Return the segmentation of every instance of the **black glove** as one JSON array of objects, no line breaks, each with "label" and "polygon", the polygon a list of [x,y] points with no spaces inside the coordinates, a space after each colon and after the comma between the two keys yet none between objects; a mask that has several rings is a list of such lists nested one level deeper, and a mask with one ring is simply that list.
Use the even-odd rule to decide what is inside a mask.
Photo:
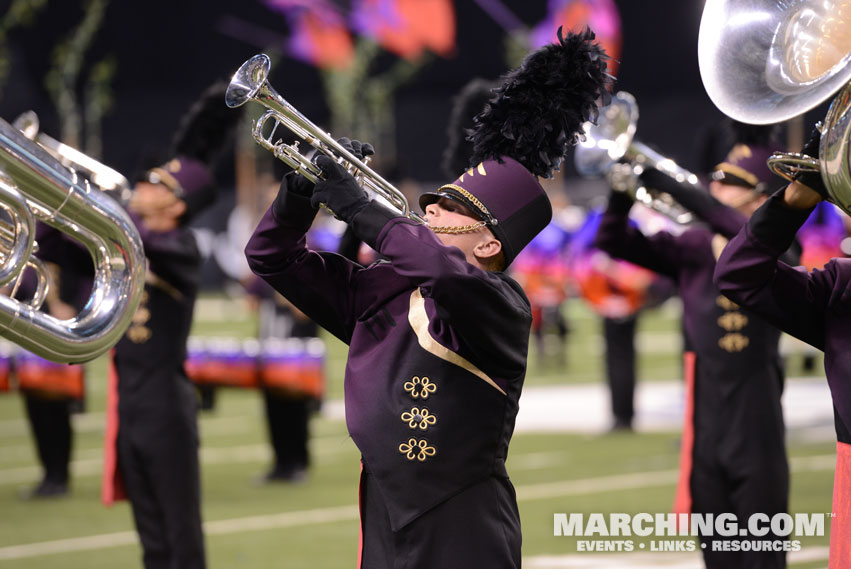
[{"label": "black glove", "polygon": [[[302,175],[293,171],[286,174],[283,179],[277,196],[273,205],[277,213],[282,213],[285,201],[285,197],[287,192],[306,198],[310,198],[314,189],[314,183],[310,181]],[[353,154],[359,159],[376,154],[373,147],[370,143],[362,143],[357,140],[351,140],[345,137],[341,137],[337,141],[341,146]],[[319,157],[325,154],[318,150],[311,161],[315,164]]]},{"label": "black glove", "polygon": [[[809,171],[800,173],[795,176],[795,180],[815,191],[825,200],[829,200],[829,195],[820,172],[821,171]],[[818,159],[821,134],[818,128],[813,128],[809,138],[802,149],[801,153],[813,158]]]},{"label": "black glove", "polygon": [[358,159],[363,160],[364,158],[375,154],[373,146],[369,143],[363,143],[357,140],[351,140],[345,137],[342,137],[336,141],[344,148],[356,156]]},{"label": "black glove", "polygon": [[287,191],[306,198],[310,197],[313,191],[314,184],[302,175],[293,171],[286,174],[283,179],[279,193],[283,191]]},{"label": "black glove", "polygon": [[338,218],[349,224],[355,215],[369,203],[369,199],[366,193],[344,167],[328,156],[322,155],[316,158],[316,165],[323,171],[324,179],[316,184],[311,199],[311,205],[317,209],[323,203]]},{"label": "black glove", "polygon": [[294,172],[290,172],[283,177],[277,196],[271,206],[276,216],[280,219],[285,216],[286,205],[289,198],[294,202],[303,201],[309,199],[313,191],[314,184],[301,175]]}]

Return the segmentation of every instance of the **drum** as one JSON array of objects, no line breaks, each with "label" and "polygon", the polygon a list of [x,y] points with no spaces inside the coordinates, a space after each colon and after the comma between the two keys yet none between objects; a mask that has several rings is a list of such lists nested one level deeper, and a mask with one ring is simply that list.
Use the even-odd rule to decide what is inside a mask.
[{"label": "drum", "polygon": [[81,365],[57,363],[43,358],[25,350],[19,350],[14,356],[14,368],[19,390],[35,391],[58,396],[65,396],[77,399],[82,399],[84,392],[84,367]]},{"label": "drum", "polygon": [[278,339],[270,338],[262,342],[260,360],[260,383],[264,388],[274,389],[296,395],[318,398],[322,397],[324,390],[324,371],[325,349],[324,342],[318,338],[300,338]]},{"label": "drum", "polygon": [[11,391],[12,388],[11,373],[16,346],[7,342],[0,342],[0,392],[6,392]]},{"label": "drum", "polygon": [[231,338],[193,338],[188,342],[185,369],[190,380],[199,385],[207,385],[244,388],[256,388],[258,384],[258,365],[259,343],[254,339],[242,340]]}]

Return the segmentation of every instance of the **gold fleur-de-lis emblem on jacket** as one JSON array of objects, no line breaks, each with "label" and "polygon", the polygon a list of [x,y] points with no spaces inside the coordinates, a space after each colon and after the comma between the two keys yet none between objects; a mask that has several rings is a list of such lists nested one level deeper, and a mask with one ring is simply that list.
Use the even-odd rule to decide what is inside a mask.
[{"label": "gold fleur-de-lis emblem on jacket", "polygon": [[133,324],[128,329],[126,333],[127,337],[134,343],[145,343],[152,337],[152,333],[151,329],[145,326]]},{"label": "gold fleur-de-lis emblem on jacket", "polygon": [[437,390],[437,386],[426,377],[422,377],[414,376],[411,380],[404,383],[404,390],[409,393],[411,397],[415,399],[419,398],[426,399]]},{"label": "gold fleur-de-lis emblem on jacket", "polygon": [[740,330],[746,326],[748,322],[747,316],[739,312],[727,312],[718,318],[718,323],[721,328],[728,331],[736,331]]},{"label": "gold fleur-de-lis emblem on jacket", "polygon": [[402,412],[401,417],[402,421],[406,422],[410,428],[414,429],[419,428],[423,430],[430,426],[436,425],[437,417],[430,413],[428,409],[424,408],[413,407],[410,411]]},{"label": "gold fleur-de-lis emblem on jacket", "polygon": [[418,440],[415,438],[411,438],[405,443],[401,443],[399,446],[399,452],[406,456],[407,459],[412,461],[417,460],[421,462],[425,461],[429,457],[436,455],[436,449],[428,444],[427,440]]},{"label": "gold fleur-de-lis emblem on jacket", "polygon": [[740,352],[746,348],[749,344],[749,338],[739,333],[733,333],[725,335],[719,339],[718,343],[721,348],[729,352]]}]

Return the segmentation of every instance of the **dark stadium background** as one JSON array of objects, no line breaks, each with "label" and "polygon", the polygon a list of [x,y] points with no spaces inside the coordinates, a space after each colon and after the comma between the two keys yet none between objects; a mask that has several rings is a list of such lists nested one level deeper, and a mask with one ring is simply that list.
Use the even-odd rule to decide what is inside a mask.
[{"label": "dark stadium background", "polygon": [[[181,114],[204,87],[217,78],[228,78],[242,62],[261,49],[221,32],[229,17],[287,36],[286,19],[257,0],[226,1],[222,0],[122,0],[109,3],[104,23],[86,57],[86,65],[113,54],[118,65],[113,84],[115,105],[104,120],[104,161],[129,176],[140,167],[139,160],[167,142]],[[623,43],[618,88],[634,93],[640,105],[639,139],[658,146],[687,167],[697,167],[695,140],[702,130],[722,117],[704,94],[697,66],[697,36],[703,2],[699,0],[617,0],[623,27]],[[437,180],[451,97],[472,77],[497,78],[506,68],[503,45],[504,31],[472,0],[455,1],[457,20],[457,54],[449,59],[436,58],[396,93],[398,172],[421,181]],[[8,37],[11,59],[10,75],[0,99],[0,116],[10,121],[21,112],[32,108],[39,113],[46,132],[58,132],[56,113],[43,85],[54,44],[80,21],[85,2],[74,0],[50,0],[32,27],[12,29]],[[311,120],[321,125],[327,116],[316,69],[290,58],[279,63],[272,77],[272,85]],[[503,0],[504,4],[530,27],[546,16],[547,0]]]}]

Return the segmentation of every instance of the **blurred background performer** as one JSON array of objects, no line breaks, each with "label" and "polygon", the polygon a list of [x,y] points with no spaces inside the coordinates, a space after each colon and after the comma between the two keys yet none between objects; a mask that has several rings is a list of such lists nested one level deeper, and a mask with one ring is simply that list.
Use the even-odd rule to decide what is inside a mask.
[{"label": "blurred background performer", "polygon": [[[756,512],[770,516],[788,511],[789,474],[785,448],[785,433],[780,399],[784,380],[778,348],[780,331],[722,297],[711,280],[717,255],[778,182],[764,164],[773,149],[737,143],[714,172],[709,194],[696,185],[682,186],[671,177],[655,169],[645,170],[640,179],[646,187],[667,192],[707,225],[690,228],[678,236],[664,230],[648,237],[630,225],[628,214],[634,202],[628,193],[613,190],[597,236],[597,245],[610,254],[645,267],[676,280],[683,303],[683,324],[686,344],[685,369],[687,404],[679,482],[675,506],[677,513],[735,514],[740,522]],[[707,545],[702,551],[707,568],[785,568],[785,552],[737,552],[713,551],[712,542],[721,537],[700,537]],[[764,539],[777,539],[769,534]]]},{"label": "blurred background performer", "polygon": [[[829,196],[819,172],[809,172],[773,195],[754,215],[729,244],[719,259],[715,272],[717,285],[724,295],[771,322],[786,332],[825,352],[824,366],[833,401],[837,448],[830,536],[829,568],[836,569],[848,567],[851,562],[851,418],[851,396],[849,378],[851,352],[848,348],[851,332],[847,315],[851,285],[851,263],[845,258],[832,259],[823,269],[806,270],[783,261],[780,257],[794,240],[797,231],[805,222],[819,202]],[[814,132],[801,153],[814,157],[819,156],[820,133]]]},{"label": "blurred background performer", "polygon": [[210,167],[239,116],[223,104],[225,85],[217,84],[209,88],[184,118],[177,132],[169,163],[150,169],[136,185],[128,208],[142,237],[148,263],[145,290],[130,327],[115,348],[109,397],[103,499],[107,503],[125,496],[130,501],[146,569],[203,569],[206,565],[202,524],[197,419],[198,395],[185,374],[186,344],[199,285],[201,258],[193,235],[186,225],[216,198],[216,187]]},{"label": "blurred background performer", "polygon": [[[655,308],[675,293],[675,285],[670,279],[621,259],[614,259],[605,252],[595,247],[594,243],[603,213],[602,209],[595,208],[589,211],[582,225],[573,236],[569,244],[567,257],[572,279],[582,297],[595,312],[600,315],[604,344],[604,369],[609,390],[612,416],[611,432],[631,432],[634,426],[637,356],[635,337],[639,315],[643,310]],[[658,216],[662,214],[654,214],[647,210],[649,216]]]},{"label": "blurred background performer", "polygon": [[[563,36],[559,29],[559,41],[528,56],[520,68],[507,74],[501,87],[477,119],[471,168],[453,182],[420,198],[430,227],[413,222],[368,197],[341,165],[322,155],[316,160],[326,177],[313,188],[303,178],[287,176],[276,199],[245,248],[251,268],[318,323],[349,344],[345,391],[348,429],[363,456],[360,495],[362,532],[360,566],[369,569],[397,567],[419,568],[520,567],[520,528],[516,497],[504,467],[525,372],[531,313],[521,287],[502,272],[551,217],[550,204],[536,176],[547,176],[575,141],[584,121],[596,118],[596,102],[607,85],[606,58],[590,31]],[[303,238],[322,202],[353,227],[358,237],[390,261],[364,268],[338,255],[308,251]],[[361,143],[346,141],[353,152],[362,150]]]},{"label": "blurred background performer", "polygon": [[[85,367],[81,364],[76,365],[56,364],[30,354],[19,355],[16,370],[20,388],[24,398],[27,416],[36,446],[37,454],[44,471],[42,480],[22,496],[27,499],[66,496],[70,488],[70,467],[73,445],[72,414],[83,411],[85,402]],[[38,256],[45,264],[49,272],[50,283],[44,306],[45,310],[60,320],[70,319],[77,315],[89,299],[94,271],[90,255],[80,244],[53,227],[39,222],[36,232],[36,240],[39,246]],[[36,285],[29,270],[17,298],[30,298]]]},{"label": "blurred background performer", "polygon": [[[317,397],[296,388],[297,378],[293,378],[293,382],[288,386],[276,386],[263,382],[262,389],[269,439],[273,454],[273,465],[261,478],[259,482],[301,482],[307,477],[310,462],[309,451],[309,428],[310,416],[319,403]],[[267,341],[276,340],[316,338],[318,334],[318,326],[261,279],[254,277],[247,287],[248,301],[258,311],[258,338],[262,344]]]}]

